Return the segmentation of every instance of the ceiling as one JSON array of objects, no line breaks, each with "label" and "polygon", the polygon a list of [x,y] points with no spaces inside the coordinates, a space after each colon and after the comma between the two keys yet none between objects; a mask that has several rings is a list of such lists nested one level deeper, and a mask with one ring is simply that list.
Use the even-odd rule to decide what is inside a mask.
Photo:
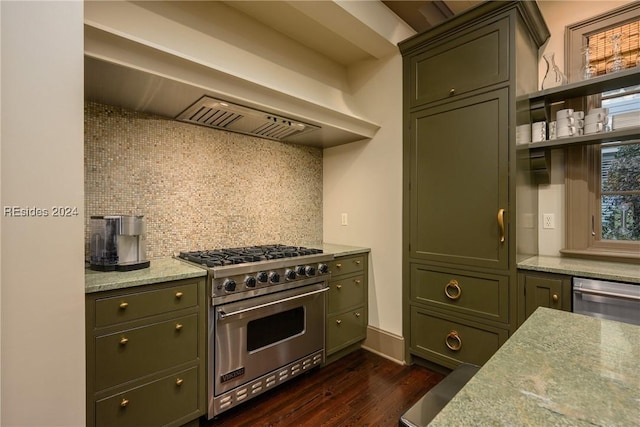
[{"label": "ceiling", "polygon": [[478,0],[412,0],[408,1],[400,0],[391,0],[382,2],[399,17],[413,28],[416,32],[422,32],[459,13],[481,2]]}]

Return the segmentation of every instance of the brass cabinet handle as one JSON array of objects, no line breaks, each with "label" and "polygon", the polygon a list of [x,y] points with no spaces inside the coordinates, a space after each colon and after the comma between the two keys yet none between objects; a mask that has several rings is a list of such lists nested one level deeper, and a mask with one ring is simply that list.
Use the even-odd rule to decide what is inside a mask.
[{"label": "brass cabinet handle", "polygon": [[119,308],[123,310],[127,308],[129,304],[127,302],[123,302],[119,304]]},{"label": "brass cabinet handle", "polygon": [[128,343],[129,339],[125,337],[121,337],[120,342],[119,340],[120,345],[126,345]]},{"label": "brass cabinet handle", "polygon": [[504,214],[505,210],[501,208],[498,212],[497,218],[500,231],[500,241],[502,244],[505,240],[505,233],[504,218]]},{"label": "brass cabinet handle", "polygon": [[122,407],[124,407],[128,406],[129,402],[129,400],[125,398],[123,398],[120,403],[121,408]]},{"label": "brass cabinet handle", "polygon": [[339,326],[342,322],[342,320],[338,319],[336,321],[337,326],[338,324]]},{"label": "brass cabinet handle", "polygon": [[[452,300],[456,300],[460,298],[461,294],[461,289],[457,281],[458,280],[452,279],[445,285],[444,290],[445,294],[448,298]],[[450,288],[454,290],[454,293],[450,292]]]},{"label": "brass cabinet handle", "polygon": [[177,378],[175,383],[177,387],[178,386],[181,386],[183,383],[183,379],[181,378]]},{"label": "brass cabinet handle", "polygon": [[449,96],[453,96],[455,93],[455,88],[451,88],[449,92]]},{"label": "brass cabinet handle", "polygon": [[341,284],[337,284],[336,287],[337,290],[341,290],[342,286]]},{"label": "brass cabinet handle", "polygon": [[446,335],[445,341],[446,345],[450,350],[454,351],[458,351],[461,349],[462,343],[460,336],[459,336],[457,331],[453,330]]},{"label": "brass cabinet handle", "polygon": [[179,299],[184,295],[183,292],[176,292],[175,296],[178,300]]},{"label": "brass cabinet handle", "polygon": [[178,322],[175,326],[175,330],[177,331],[181,331],[179,330],[183,329],[183,324],[179,323]]},{"label": "brass cabinet handle", "polygon": [[361,260],[354,260],[354,261],[356,265],[360,265],[361,264]]},{"label": "brass cabinet handle", "polygon": [[560,297],[556,294],[554,294],[552,295],[552,299],[554,302],[558,302],[559,298]]},{"label": "brass cabinet handle", "polygon": [[336,266],[336,268],[341,268],[342,266],[342,264],[341,263],[337,263]]},{"label": "brass cabinet handle", "polygon": [[355,317],[358,318],[359,318],[361,314],[359,312],[355,312]]},{"label": "brass cabinet handle", "polygon": [[359,285],[361,282],[362,281],[358,279],[354,279],[354,283],[357,285]]}]

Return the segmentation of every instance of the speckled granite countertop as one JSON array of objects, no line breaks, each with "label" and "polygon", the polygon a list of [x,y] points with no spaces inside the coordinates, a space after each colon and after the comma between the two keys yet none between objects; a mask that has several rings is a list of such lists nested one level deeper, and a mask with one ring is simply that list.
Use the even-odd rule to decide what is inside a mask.
[{"label": "speckled granite countertop", "polygon": [[89,293],[117,289],[189,278],[205,276],[206,270],[169,257],[150,260],[150,268],[126,272],[102,272],[85,269],[85,293]]},{"label": "speckled granite countertop", "polygon": [[461,426],[465,425],[492,426],[640,426],[640,370],[638,366],[640,351],[640,326],[600,319],[552,309],[538,308],[436,417],[429,426]]},{"label": "speckled granite countertop", "polygon": [[[127,272],[102,272],[85,269],[85,293],[90,293],[163,282],[188,278],[206,276],[206,270],[176,259],[169,257],[151,260],[150,268]],[[323,252],[332,254],[335,256],[343,256],[370,252],[368,248],[345,245],[331,244],[322,244]]]},{"label": "speckled granite countertop", "polygon": [[535,256],[517,263],[519,269],[548,272],[581,277],[619,281],[633,283],[640,283],[640,264],[622,263],[589,260],[585,259],[563,257],[545,256]]}]

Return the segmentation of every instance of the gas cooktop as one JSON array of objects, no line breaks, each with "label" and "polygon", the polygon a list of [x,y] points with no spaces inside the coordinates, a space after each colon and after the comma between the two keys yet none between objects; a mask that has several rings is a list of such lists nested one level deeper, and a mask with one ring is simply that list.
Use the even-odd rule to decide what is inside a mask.
[{"label": "gas cooktop", "polygon": [[324,252],[320,249],[274,244],[272,245],[263,245],[243,247],[218,249],[198,251],[179,252],[178,257],[191,262],[212,268],[231,265],[273,260],[319,254]]}]

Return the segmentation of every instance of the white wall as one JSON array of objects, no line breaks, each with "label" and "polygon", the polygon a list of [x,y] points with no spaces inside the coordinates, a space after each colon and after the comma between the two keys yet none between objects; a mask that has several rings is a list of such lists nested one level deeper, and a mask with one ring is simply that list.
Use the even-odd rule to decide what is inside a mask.
[{"label": "white wall", "polygon": [[[397,335],[402,335],[402,160],[402,61],[399,53],[383,60],[365,62],[351,68],[350,79],[354,95],[367,117],[380,124],[381,128],[372,140],[324,150],[324,186],[323,232],[325,242],[357,245],[371,248],[369,287],[369,325]],[[341,226],[341,213],[348,213],[348,226]]]},{"label": "white wall", "polygon": [[[619,7],[630,2],[626,1],[574,1],[538,0],[539,7],[544,17],[551,34],[550,38],[540,51],[539,78],[540,86],[546,72],[546,64],[542,58],[542,54],[553,52],[556,64],[564,72],[565,27]],[[539,255],[559,256],[559,250],[564,247],[565,219],[565,185],[564,154],[562,150],[552,150],[551,183],[539,186],[539,213],[538,217],[539,241]],[[543,213],[551,213],[555,215],[556,228],[552,230],[542,228],[542,217]]]},{"label": "white wall", "polygon": [[[1,400],[2,412],[0,422],[3,427],[24,426],[83,426],[85,422],[84,284],[83,227],[83,3],[79,1],[67,2],[43,2],[1,1],[1,10],[1,202],[2,207],[1,276]],[[48,209],[48,217],[12,217],[5,215],[5,206]],[[77,207],[79,215],[65,218],[51,216],[51,207],[60,205]]]}]

